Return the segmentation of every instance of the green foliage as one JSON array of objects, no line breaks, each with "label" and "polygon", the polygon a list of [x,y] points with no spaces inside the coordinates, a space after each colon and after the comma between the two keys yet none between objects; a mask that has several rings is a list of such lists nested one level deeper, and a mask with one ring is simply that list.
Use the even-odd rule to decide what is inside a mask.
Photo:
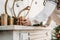
[{"label": "green foliage", "polygon": [[52,35],[52,40],[60,40],[60,36],[58,38],[58,35],[60,35],[60,29],[60,25],[58,26],[53,29],[54,31]]}]

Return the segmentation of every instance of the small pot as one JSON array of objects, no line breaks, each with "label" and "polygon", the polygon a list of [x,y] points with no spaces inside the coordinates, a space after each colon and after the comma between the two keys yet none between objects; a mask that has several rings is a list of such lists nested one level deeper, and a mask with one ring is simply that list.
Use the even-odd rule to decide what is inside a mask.
[{"label": "small pot", "polygon": [[8,25],[13,25],[13,23],[14,19],[11,17],[9,18],[8,19]]},{"label": "small pot", "polygon": [[6,14],[2,14],[1,17],[1,25],[7,26],[5,25],[7,25],[7,21],[8,15]]},{"label": "small pot", "polygon": [[17,25],[17,18],[16,17],[12,17],[13,19],[13,25]]}]

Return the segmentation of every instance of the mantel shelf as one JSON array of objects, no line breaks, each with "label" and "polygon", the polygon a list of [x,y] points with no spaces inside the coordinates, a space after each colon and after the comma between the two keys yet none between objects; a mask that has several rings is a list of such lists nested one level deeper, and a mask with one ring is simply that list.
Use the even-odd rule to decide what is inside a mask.
[{"label": "mantel shelf", "polygon": [[38,27],[30,26],[24,26],[16,25],[12,25],[10,26],[0,26],[0,39],[5,40],[35,40],[35,39],[39,40],[37,39],[42,40],[51,40],[51,36],[50,38],[51,34],[51,28],[49,27],[40,27],[42,26]]},{"label": "mantel shelf", "polygon": [[48,30],[46,29],[52,29],[48,27],[40,27],[28,26],[23,26],[17,25],[13,25],[11,26],[0,26],[0,30],[46,30],[44,29]]}]

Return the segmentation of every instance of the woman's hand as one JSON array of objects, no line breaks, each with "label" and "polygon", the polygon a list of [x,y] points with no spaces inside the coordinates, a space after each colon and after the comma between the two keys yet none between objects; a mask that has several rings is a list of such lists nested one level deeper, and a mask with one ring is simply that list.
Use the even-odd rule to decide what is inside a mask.
[{"label": "woman's hand", "polygon": [[31,23],[29,19],[24,19],[26,20],[21,21],[22,25],[27,26],[31,26]]},{"label": "woman's hand", "polygon": [[24,25],[25,26],[30,26],[31,24],[31,23],[29,19],[24,19],[26,18],[22,16],[18,19],[20,19],[20,24]]}]

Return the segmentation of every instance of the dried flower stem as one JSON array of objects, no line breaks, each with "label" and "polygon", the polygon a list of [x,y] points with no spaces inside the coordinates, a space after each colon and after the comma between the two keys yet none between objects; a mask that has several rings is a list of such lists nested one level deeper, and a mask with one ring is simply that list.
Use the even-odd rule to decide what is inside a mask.
[{"label": "dried flower stem", "polygon": [[26,7],[26,8],[23,9],[19,12],[18,17],[19,17],[21,13],[25,10],[28,10],[27,15],[26,13],[25,17],[28,15],[31,8],[32,4],[34,0],[32,0],[31,5]]},{"label": "dried flower stem", "polygon": [[8,0],[6,0],[5,5],[5,13],[8,14],[7,11],[7,6]]}]

